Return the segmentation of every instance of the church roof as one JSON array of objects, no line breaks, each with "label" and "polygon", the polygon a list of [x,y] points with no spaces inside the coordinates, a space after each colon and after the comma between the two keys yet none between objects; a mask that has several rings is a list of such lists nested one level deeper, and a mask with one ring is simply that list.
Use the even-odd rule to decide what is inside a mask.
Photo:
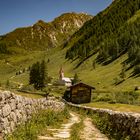
[{"label": "church roof", "polygon": [[71,82],[71,79],[67,77],[65,77],[61,79],[64,80],[66,82]]}]

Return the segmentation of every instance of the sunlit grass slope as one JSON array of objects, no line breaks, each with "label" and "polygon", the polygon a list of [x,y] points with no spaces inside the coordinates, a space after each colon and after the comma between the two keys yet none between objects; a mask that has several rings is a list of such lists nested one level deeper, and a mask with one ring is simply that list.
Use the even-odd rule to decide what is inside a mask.
[{"label": "sunlit grass slope", "polygon": [[123,62],[127,59],[127,55],[124,55],[113,62],[107,65],[95,64],[95,70],[93,67],[93,62],[96,56],[92,56],[91,58],[87,60],[78,67],[76,67],[78,63],[77,59],[73,62],[69,61],[65,59],[65,55],[66,49],[58,48],[53,48],[55,49],[51,49],[47,52],[35,52],[31,54],[22,56],[16,56],[7,59],[8,61],[8,65],[4,60],[0,61],[1,65],[0,74],[0,80],[2,83],[9,79],[12,83],[17,82],[25,84],[28,84],[29,74],[29,72],[24,73],[16,76],[16,72],[23,68],[27,68],[37,61],[41,61],[44,57],[45,55],[46,63],[49,59],[48,65],[47,63],[48,70],[48,74],[55,79],[59,79],[59,70],[61,66],[63,67],[64,71],[66,77],[73,77],[75,73],[77,73],[80,79],[88,84],[95,86],[97,90],[126,90],[134,90],[134,87],[140,85],[140,77],[130,77],[131,73],[132,73],[133,69],[131,69],[125,72],[126,76],[125,81],[117,85],[113,84],[115,83],[115,79],[120,75],[122,68],[122,62]]}]

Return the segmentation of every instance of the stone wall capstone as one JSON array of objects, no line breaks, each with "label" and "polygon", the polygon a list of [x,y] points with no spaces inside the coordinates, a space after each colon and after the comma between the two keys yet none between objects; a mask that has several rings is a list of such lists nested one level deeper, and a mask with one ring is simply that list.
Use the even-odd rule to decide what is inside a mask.
[{"label": "stone wall capstone", "polygon": [[36,113],[38,110],[43,109],[52,109],[58,111],[64,109],[64,103],[52,97],[45,98],[35,99],[25,97],[17,95],[9,91],[0,91],[0,138],[4,136],[6,134],[13,132],[16,126],[26,121],[31,118],[32,113]]}]

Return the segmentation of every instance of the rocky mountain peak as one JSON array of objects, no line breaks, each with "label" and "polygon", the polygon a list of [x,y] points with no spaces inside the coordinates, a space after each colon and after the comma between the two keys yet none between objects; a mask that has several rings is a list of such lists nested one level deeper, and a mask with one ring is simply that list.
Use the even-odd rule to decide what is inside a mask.
[{"label": "rocky mountain peak", "polygon": [[43,49],[43,50],[49,47],[56,47],[61,45],[74,33],[81,27],[84,23],[92,18],[92,16],[82,13],[77,13],[73,12],[71,13],[65,13],[56,18],[51,22],[48,22],[48,23],[42,20],[38,20],[36,23],[29,27],[24,28],[19,28],[9,33],[3,37],[2,38],[0,42],[4,42],[6,45],[7,46],[11,46],[9,47],[14,48],[16,47],[28,50],[38,50]]}]

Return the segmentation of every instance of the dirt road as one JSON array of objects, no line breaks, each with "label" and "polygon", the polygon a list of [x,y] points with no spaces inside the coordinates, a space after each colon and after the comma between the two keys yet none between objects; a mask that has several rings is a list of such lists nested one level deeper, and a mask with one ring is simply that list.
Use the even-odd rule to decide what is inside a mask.
[{"label": "dirt road", "polygon": [[[71,112],[70,115],[71,116],[67,123],[61,125],[60,129],[48,129],[48,131],[46,135],[42,136],[38,136],[38,140],[70,140],[70,136],[71,128],[75,123],[79,123],[81,119],[80,120],[80,115],[79,115],[75,113]],[[108,138],[98,130],[94,124],[93,124],[91,119],[87,117],[83,119],[84,128],[79,132],[80,134],[80,140],[108,140]]]},{"label": "dirt road", "polygon": [[93,124],[91,119],[89,118],[85,118],[83,122],[84,124],[84,128],[85,129],[81,130],[81,134],[80,137],[81,135],[80,139],[83,140],[108,140],[108,138],[98,130],[94,124]]},{"label": "dirt road", "polygon": [[[49,129],[48,128],[49,134],[44,135],[46,136],[40,136],[39,135],[38,140],[61,140],[65,139],[69,140],[70,136],[70,133],[72,125],[76,124],[74,123],[79,123],[80,121],[80,120],[79,116],[74,113],[71,112],[70,115],[71,116],[68,122],[64,124],[61,125],[60,129]],[[51,132],[51,137],[50,135]]]}]

